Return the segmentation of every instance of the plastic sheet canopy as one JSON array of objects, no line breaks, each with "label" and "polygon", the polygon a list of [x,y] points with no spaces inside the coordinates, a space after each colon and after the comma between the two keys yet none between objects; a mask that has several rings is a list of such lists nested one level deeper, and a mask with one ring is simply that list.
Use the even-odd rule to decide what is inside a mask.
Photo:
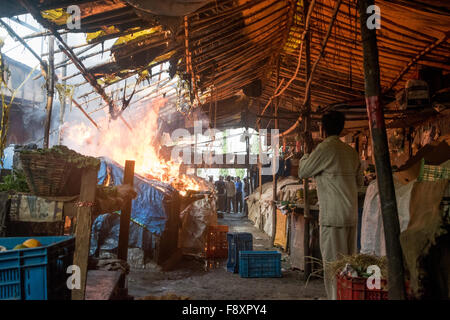
[{"label": "plastic sheet canopy", "polygon": [[[137,192],[138,196],[133,200],[130,226],[129,247],[141,248],[145,251],[153,250],[152,234],[160,236],[164,231],[170,212],[170,205],[168,202],[177,191],[170,185],[154,180],[150,180],[135,174],[134,181],[134,187]],[[117,251],[120,226],[120,213],[107,213],[97,217],[92,226],[92,231],[90,255],[98,255],[99,249],[112,252]],[[115,162],[105,158],[101,158],[101,165],[98,174],[98,183],[102,185],[121,185],[123,180],[124,168]]]}]

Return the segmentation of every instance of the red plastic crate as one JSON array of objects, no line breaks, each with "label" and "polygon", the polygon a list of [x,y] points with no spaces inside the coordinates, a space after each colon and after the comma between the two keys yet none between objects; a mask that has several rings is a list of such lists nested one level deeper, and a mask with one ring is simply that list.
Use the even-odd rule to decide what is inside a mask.
[{"label": "red plastic crate", "polygon": [[227,258],[228,254],[228,242],[227,240],[228,226],[218,225],[220,226],[209,226],[206,239],[205,254],[206,258]]},{"label": "red plastic crate", "polygon": [[369,289],[366,284],[367,280],[366,278],[356,277],[350,278],[337,276],[337,300],[388,300],[388,291],[383,289],[387,287],[387,282],[385,279],[381,279],[381,289]]}]

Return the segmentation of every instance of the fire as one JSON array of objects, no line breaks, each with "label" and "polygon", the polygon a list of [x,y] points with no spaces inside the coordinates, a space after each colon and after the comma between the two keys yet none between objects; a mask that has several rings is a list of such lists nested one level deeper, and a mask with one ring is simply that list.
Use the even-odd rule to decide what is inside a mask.
[{"label": "fire", "polygon": [[142,106],[133,110],[134,119],[128,120],[133,128],[132,132],[119,120],[109,122],[106,118],[99,122],[101,130],[88,126],[83,123],[73,124],[68,124],[64,131],[64,144],[80,153],[97,157],[104,156],[112,159],[120,164],[124,164],[126,160],[135,160],[135,172],[148,178],[161,181],[170,184],[183,195],[189,190],[194,190],[198,191],[203,189],[199,182],[188,176],[180,173],[180,164],[172,160],[166,161],[158,156],[159,142],[156,136],[158,127],[157,121],[159,108],[167,102],[167,98],[154,99],[151,105]]}]

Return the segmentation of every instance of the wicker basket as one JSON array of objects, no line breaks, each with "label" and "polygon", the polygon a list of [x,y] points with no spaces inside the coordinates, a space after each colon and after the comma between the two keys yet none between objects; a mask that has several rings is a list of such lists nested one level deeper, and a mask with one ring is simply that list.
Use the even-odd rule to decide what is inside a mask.
[{"label": "wicker basket", "polygon": [[73,165],[65,160],[61,157],[51,154],[43,154],[31,152],[31,153],[20,153],[20,159],[27,182],[29,188],[32,193],[39,196],[60,196],[67,181],[73,169]]}]

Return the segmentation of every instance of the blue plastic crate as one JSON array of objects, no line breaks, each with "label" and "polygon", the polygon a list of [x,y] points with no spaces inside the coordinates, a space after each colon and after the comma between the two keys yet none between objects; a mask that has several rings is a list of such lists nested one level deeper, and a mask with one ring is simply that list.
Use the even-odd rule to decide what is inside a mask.
[{"label": "blue plastic crate", "polygon": [[274,251],[240,251],[239,256],[239,275],[244,278],[260,278],[277,277],[281,277],[281,253]]},{"label": "blue plastic crate", "polygon": [[249,251],[253,250],[253,238],[251,233],[227,233],[228,248],[228,252],[227,271],[237,273],[239,269],[239,251]]},{"label": "blue plastic crate", "polygon": [[0,238],[0,245],[8,249],[12,249],[17,245],[31,238],[37,239],[42,245],[41,247],[24,249],[8,250],[0,253],[0,300],[39,300],[70,299],[71,293],[67,286],[66,282],[69,276],[66,272],[68,266],[73,264],[73,255],[75,247],[75,238],[71,236],[51,236],[47,237],[14,237]]}]

